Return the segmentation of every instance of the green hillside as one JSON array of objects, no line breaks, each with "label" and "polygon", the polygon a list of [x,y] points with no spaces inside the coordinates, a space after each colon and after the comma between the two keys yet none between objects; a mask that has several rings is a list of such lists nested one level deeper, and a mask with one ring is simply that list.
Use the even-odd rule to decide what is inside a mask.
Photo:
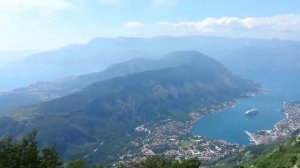
[{"label": "green hillside", "polygon": [[300,135],[288,140],[284,140],[276,141],[272,143],[252,146],[248,147],[243,151],[239,153],[232,156],[227,157],[214,163],[210,163],[207,167],[216,168],[293,168],[300,167]]},{"label": "green hillside", "polygon": [[2,119],[5,124],[0,123],[3,130],[0,136],[11,135],[16,137],[30,131],[34,128],[38,130],[39,134],[38,139],[42,147],[55,144],[59,151],[59,154],[66,160],[81,157],[97,148],[101,146],[100,151],[94,153],[90,159],[100,161],[105,164],[116,160],[122,151],[126,150],[126,145],[129,140],[139,135],[133,130],[137,126],[149,122],[170,118],[181,120],[189,119],[188,113],[209,105],[234,99],[245,95],[246,92],[251,92],[256,91],[257,86],[254,82],[243,79],[234,75],[218,62],[208,57],[193,51],[188,51],[184,52],[177,52],[167,56],[171,59],[177,60],[181,60],[177,66],[133,74],[93,84],[81,91],[64,97],[40,104],[20,109],[14,113],[14,117]]},{"label": "green hillside", "polygon": [[178,65],[182,63],[183,59],[177,59],[175,60],[171,57],[166,56],[160,60],[143,58],[135,59],[110,66],[104,70],[99,72],[86,74],[78,76],[64,78],[56,80],[45,82],[39,82],[28,86],[23,88],[19,88],[8,92],[0,93],[0,113],[7,113],[16,110],[18,107],[31,105],[51,100],[62,97],[69,94],[80,91],[89,85],[93,83],[127,75],[151,70],[155,70],[169,67],[173,67]]},{"label": "green hillside", "polygon": [[266,154],[271,151],[275,148],[283,143],[284,143],[288,140],[279,140],[281,141],[276,141],[268,144],[264,144],[249,146],[247,147],[242,151],[236,154],[228,156],[215,162],[210,163],[209,162],[207,166],[213,168],[239,168],[239,166],[245,166],[245,165],[250,163]]},{"label": "green hillside", "polygon": [[246,167],[257,168],[285,168],[300,167],[300,136],[298,136],[294,138],[284,144],[278,146],[273,150],[261,157],[247,165]]}]

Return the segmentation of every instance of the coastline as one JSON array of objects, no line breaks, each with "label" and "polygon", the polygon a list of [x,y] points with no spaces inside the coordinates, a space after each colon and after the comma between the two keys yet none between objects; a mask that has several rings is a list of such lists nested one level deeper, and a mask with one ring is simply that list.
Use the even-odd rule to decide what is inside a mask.
[{"label": "coastline", "polygon": [[256,145],[262,144],[269,143],[276,140],[281,139],[288,137],[289,137],[295,132],[299,130],[300,130],[300,103],[284,102],[283,103],[283,108],[282,112],[284,113],[285,117],[285,119],[281,120],[274,125],[273,129],[269,130],[260,130],[253,133],[247,132],[245,131],[249,137],[250,140]]},{"label": "coastline", "polygon": [[167,119],[153,124],[149,123],[136,127],[135,131],[144,135],[133,140],[128,144],[130,150],[120,156],[118,161],[115,165],[133,162],[138,162],[143,160],[150,155],[163,155],[167,157],[178,159],[178,160],[196,157],[205,162],[211,162],[225,157],[225,156],[239,152],[245,148],[242,145],[230,143],[224,140],[217,140],[211,139],[198,135],[194,135],[191,133],[195,123],[205,116],[211,114],[221,112],[236,106],[237,101],[233,100],[213,105],[209,107],[203,108],[196,112],[188,113],[191,119],[183,122]]}]

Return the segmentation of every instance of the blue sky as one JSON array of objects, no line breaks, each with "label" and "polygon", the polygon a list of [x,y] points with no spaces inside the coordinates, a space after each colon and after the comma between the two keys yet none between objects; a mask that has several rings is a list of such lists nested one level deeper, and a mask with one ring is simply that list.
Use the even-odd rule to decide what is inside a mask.
[{"label": "blue sky", "polygon": [[128,36],[147,37],[163,35],[171,35],[175,36],[188,35],[211,35],[231,37],[244,37],[263,38],[270,39],[274,38],[294,40],[300,40],[300,0],[187,0],[0,0],[0,50],[54,49],[69,44],[86,42],[95,37],[105,37]]}]

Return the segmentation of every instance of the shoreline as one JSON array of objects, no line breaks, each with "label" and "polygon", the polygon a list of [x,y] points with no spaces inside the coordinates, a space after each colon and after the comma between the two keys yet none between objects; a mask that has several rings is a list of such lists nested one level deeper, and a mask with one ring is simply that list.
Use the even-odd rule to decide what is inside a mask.
[{"label": "shoreline", "polygon": [[[246,147],[243,145],[229,142],[225,140],[219,140],[210,138],[200,135],[194,135],[192,131],[196,123],[204,117],[208,115],[223,112],[229,109],[235,108],[237,104],[237,98],[232,100],[210,105],[193,112],[187,114],[192,118],[187,121],[177,121],[169,118],[158,122],[154,122],[146,123],[135,128],[135,131],[145,135],[144,136],[140,136],[131,141],[128,146],[129,150],[124,150],[115,165],[126,163],[143,161],[147,156],[158,155],[162,155],[180,160],[183,159],[193,158],[197,157],[204,162],[210,162],[218,160],[230,155],[243,151]],[[238,98],[251,98],[255,97],[256,92],[248,92]]]},{"label": "shoreline", "polygon": [[184,159],[197,157],[198,158],[205,162],[208,162],[220,159],[230,154],[236,153],[244,149],[242,145],[230,143],[224,140],[216,140],[212,139],[199,135],[193,135],[192,130],[195,125],[199,120],[207,115],[224,111],[227,109],[234,108],[237,102],[234,100],[228,101],[202,108],[197,112],[190,112],[189,115],[191,119],[187,121],[178,121],[170,119],[163,120],[159,122],[155,123],[149,123],[136,127],[135,130],[140,133],[144,134],[144,137],[139,137],[129,143],[129,149],[133,150],[136,152],[128,151],[124,151],[125,153],[120,156],[119,160],[116,164],[131,162],[136,162],[141,161],[147,157],[145,156],[158,155],[164,155],[167,157],[178,159]]},{"label": "shoreline", "polygon": [[247,134],[251,140],[256,145],[268,143],[291,136],[292,134],[298,130],[300,130],[300,103],[283,102],[283,112],[285,116],[285,118],[277,122],[272,129],[268,130],[260,130],[253,133],[248,132]]}]

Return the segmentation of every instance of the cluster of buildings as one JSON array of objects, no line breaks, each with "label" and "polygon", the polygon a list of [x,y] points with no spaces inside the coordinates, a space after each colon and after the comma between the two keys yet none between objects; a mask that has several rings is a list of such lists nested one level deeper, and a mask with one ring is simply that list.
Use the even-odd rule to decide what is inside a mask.
[{"label": "cluster of buildings", "polygon": [[268,143],[281,138],[287,137],[300,130],[300,103],[294,103],[284,102],[284,106],[283,111],[286,117],[285,119],[278,122],[272,130],[264,130],[253,133],[246,132],[249,136],[251,141],[255,144],[259,144]]},{"label": "cluster of buildings", "polygon": [[130,149],[133,149],[120,157],[120,163],[138,162],[144,159],[148,156],[155,155],[164,155],[165,157],[179,159],[198,158],[203,161],[213,161],[224,157],[230,154],[233,154],[242,150],[243,150],[242,146],[235,144],[231,144],[225,141],[221,141],[208,139],[200,136],[193,136],[191,132],[192,128],[196,121],[197,121],[206,114],[215,112],[234,107],[235,102],[226,102],[218,105],[214,105],[209,108],[203,108],[198,112],[194,112],[190,113],[191,120],[185,121],[178,121],[170,119],[165,120],[160,122],[138,126],[135,130],[139,133],[145,136],[140,136],[129,143]]}]

